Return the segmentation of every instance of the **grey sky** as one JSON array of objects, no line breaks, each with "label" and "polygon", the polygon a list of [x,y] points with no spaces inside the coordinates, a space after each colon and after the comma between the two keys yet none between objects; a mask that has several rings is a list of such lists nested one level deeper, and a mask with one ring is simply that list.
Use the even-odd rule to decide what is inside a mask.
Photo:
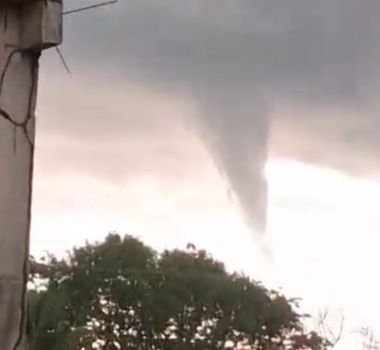
[{"label": "grey sky", "polygon": [[[379,168],[376,160],[380,146],[377,96],[380,91],[380,43],[379,2],[374,0],[327,0],[313,1],[289,0],[285,1],[265,0],[194,0],[185,2],[174,0],[121,0],[118,5],[102,10],[66,17],[65,52],[77,77],[97,75],[88,91],[88,104],[82,97],[73,110],[68,110],[62,122],[53,122],[62,115],[50,115],[50,131],[71,139],[122,140],[135,130],[131,123],[135,116],[102,110],[100,104],[117,108],[107,90],[123,100],[122,93],[128,94],[127,86],[138,86],[191,102],[195,110],[189,118],[194,122],[191,126],[197,128],[211,154],[237,196],[249,222],[254,217],[254,225],[262,229],[265,225],[259,217],[265,216],[265,186],[260,174],[266,155],[267,141],[271,155],[293,157],[363,176],[377,175]],[[158,121],[163,117],[145,119],[138,117],[157,136],[155,125],[165,125]],[[117,163],[109,174],[124,172]],[[67,7],[78,7],[78,2],[68,0]],[[78,148],[77,156],[82,169],[87,163],[80,161],[81,152]],[[101,94],[108,100],[92,100]],[[89,162],[87,171],[92,171],[94,163]]]},{"label": "grey sky", "polygon": [[[111,228],[140,235],[162,245],[194,241],[216,253],[238,269],[242,261],[257,274],[259,260],[250,237],[242,238],[246,232],[234,205],[227,201],[223,186],[227,183],[238,198],[250,225],[261,226],[266,197],[265,185],[260,176],[268,152],[271,157],[288,157],[364,177],[380,175],[380,125],[378,96],[380,92],[380,1],[373,0],[119,0],[119,5],[66,17],[63,51],[73,73],[72,77],[67,76],[54,50],[46,53],[42,61],[38,113],[33,235],[35,247],[42,250],[56,244],[64,248],[85,239],[101,238]],[[362,302],[363,284],[375,294],[362,309],[363,319],[371,314],[376,321],[379,287],[375,278],[378,248],[379,188],[324,170],[279,162],[270,169],[273,246],[281,285],[297,285],[292,294],[312,299],[314,295],[335,296],[331,305],[338,305],[343,297],[357,320],[357,304]],[[66,0],[67,8],[82,6],[93,1]],[[215,166],[223,176],[224,183],[218,176]]]}]

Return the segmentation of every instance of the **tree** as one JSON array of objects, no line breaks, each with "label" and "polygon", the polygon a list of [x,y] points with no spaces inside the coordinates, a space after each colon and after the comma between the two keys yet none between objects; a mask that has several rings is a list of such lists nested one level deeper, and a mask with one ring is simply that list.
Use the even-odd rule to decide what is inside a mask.
[{"label": "tree", "polygon": [[32,350],[90,349],[95,348],[107,350],[120,349],[210,350],[223,349],[294,350],[319,350],[328,348],[327,342],[315,332],[307,333],[302,324],[303,316],[296,312],[296,300],[289,300],[275,291],[268,290],[260,284],[241,274],[227,272],[223,264],[215,260],[203,250],[198,250],[190,244],[187,251],[173,250],[159,254],[133,237],[110,234],[103,243],[89,244],[72,251],[68,259],[62,261],[50,256],[46,263],[38,264],[32,260],[31,280],[40,288],[29,291],[29,330]]}]

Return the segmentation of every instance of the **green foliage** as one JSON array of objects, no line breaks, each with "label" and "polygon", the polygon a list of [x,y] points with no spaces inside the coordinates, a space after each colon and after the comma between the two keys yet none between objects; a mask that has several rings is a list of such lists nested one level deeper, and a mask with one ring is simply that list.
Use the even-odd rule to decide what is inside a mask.
[{"label": "green foliage", "polygon": [[123,238],[112,233],[103,243],[89,244],[73,251],[68,260],[58,260],[51,256],[45,264],[36,264],[33,260],[31,278],[35,285],[45,282],[45,289],[29,291],[29,315],[28,326],[32,350],[92,349],[94,344],[104,350],[129,349],[197,350],[236,349],[244,344],[247,349],[278,350],[318,350],[327,348],[324,340],[315,333],[305,334],[302,323],[302,317],[296,312],[293,302],[240,274],[229,274],[222,263],[214,260],[204,251],[197,251],[193,245],[186,252],[178,250],[169,251],[159,254],[135,238],[128,236]]}]

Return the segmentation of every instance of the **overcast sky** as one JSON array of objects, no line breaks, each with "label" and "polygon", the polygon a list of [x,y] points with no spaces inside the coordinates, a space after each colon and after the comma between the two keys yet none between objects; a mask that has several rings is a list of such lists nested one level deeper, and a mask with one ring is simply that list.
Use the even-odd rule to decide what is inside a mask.
[{"label": "overcast sky", "polygon": [[[380,174],[380,126],[378,97],[380,90],[380,24],[378,17],[380,2],[376,0],[191,0],[120,0],[118,5],[65,17],[65,41],[62,49],[73,73],[68,76],[54,51],[46,53],[42,61],[39,97],[33,232],[33,250],[38,253],[48,249],[60,252],[87,239],[99,239],[111,230],[134,234],[159,248],[181,246],[190,241],[208,249],[234,269],[242,269],[263,280],[304,298],[307,306],[330,305],[337,311],[341,306],[349,316],[349,330],[375,322],[380,306],[376,298],[380,285],[375,279],[379,248]],[[77,7],[79,2],[66,0],[68,9]],[[265,167],[269,194],[261,174]]]}]

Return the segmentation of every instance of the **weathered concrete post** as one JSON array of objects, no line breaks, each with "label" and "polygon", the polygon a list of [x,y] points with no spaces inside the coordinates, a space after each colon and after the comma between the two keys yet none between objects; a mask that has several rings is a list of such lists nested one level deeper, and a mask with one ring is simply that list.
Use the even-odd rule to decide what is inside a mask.
[{"label": "weathered concrete post", "polygon": [[35,112],[38,71],[38,62],[41,51],[61,43],[62,37],[62,0],[0,0],[0,350],[17,350],[25,348],[24,328],[25,324],[25,285],[27,280],[32,183],[33,167]]}]

